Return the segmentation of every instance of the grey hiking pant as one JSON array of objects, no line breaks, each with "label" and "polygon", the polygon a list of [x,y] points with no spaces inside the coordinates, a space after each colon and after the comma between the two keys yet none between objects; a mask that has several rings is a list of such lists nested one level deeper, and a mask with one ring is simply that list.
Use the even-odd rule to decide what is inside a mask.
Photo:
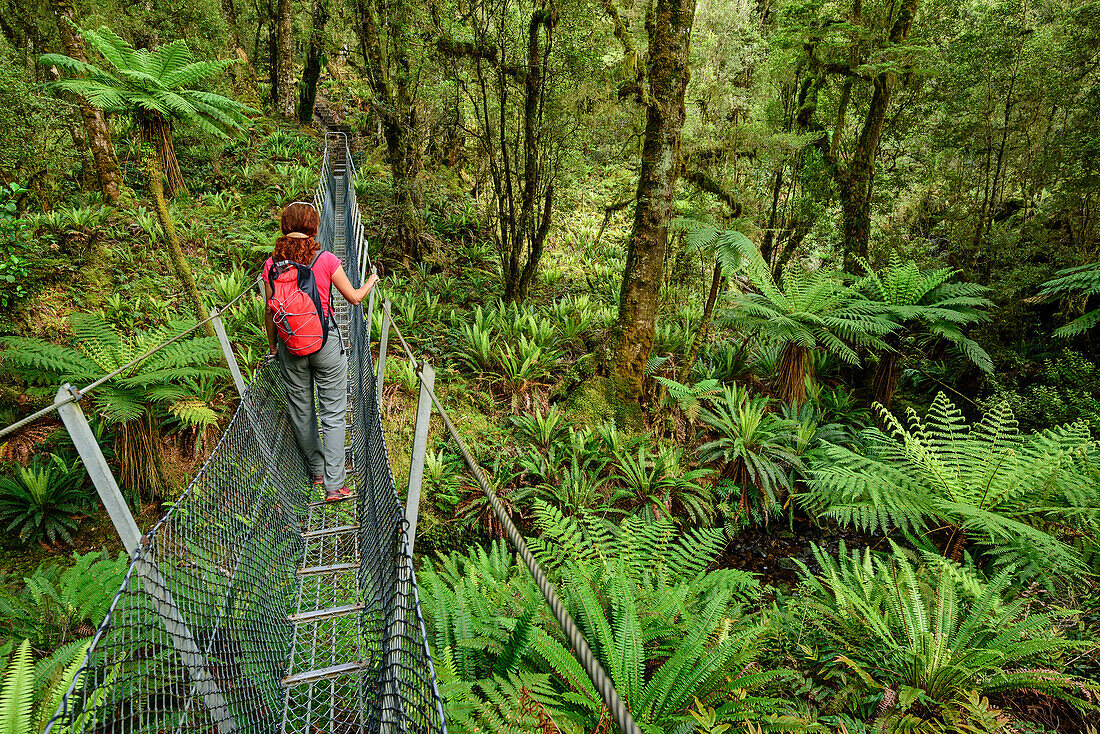
[{"label": "grey hiking pant", "polygon": [[[345,447],[347,400],[347,362],[339,330],[332,323],[324,347],[311,355],[297,356],[290,354],[282,342],[278,343],[278,355],[281,373],[285,384],[290,422],[310,474],[323,477],[326,491],[337,491],[345,485]],[[318,413],[320,419],[322,439],[318,432]],[[314,402],[314,388],[317,398]]]}]

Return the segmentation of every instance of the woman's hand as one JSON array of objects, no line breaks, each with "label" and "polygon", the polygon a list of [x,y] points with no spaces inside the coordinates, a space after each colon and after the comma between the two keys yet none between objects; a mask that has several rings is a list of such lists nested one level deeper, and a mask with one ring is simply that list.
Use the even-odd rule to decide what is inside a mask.
[{"label": "woman's hand", "polygon": [[371,275],[363,286],[359,288],[354,288],[351,284],[341,265],[332,275],[332,283],[340,294],[352,305],[357,305],[363,301],[377,282],[379,277],[373,273]]}]

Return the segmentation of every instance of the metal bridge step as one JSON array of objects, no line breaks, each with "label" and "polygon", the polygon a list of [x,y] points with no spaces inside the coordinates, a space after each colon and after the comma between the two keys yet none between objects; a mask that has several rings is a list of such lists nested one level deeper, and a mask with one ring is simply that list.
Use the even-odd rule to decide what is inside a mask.
[{"label": "metal bridge step", "polygon": [[364,605],[360,603],[346,605],[293,614],[288,617],[290,621],[295,623],[312,622],[339,616],[352,614],[363,609]]},{"label": "metal bridge step", "polygon": [[342,533],[350,532],[359,529],[360,525],[356,523],[351,524],[307,531],[302,533],[303,539],[313,538]]},{"label": "metal bridge step", "polygon": [[369,667],[358,661],[334,665],[324,668],[302,672],[285,677],[281,682],[284,687],[288,687],[346,675],[358,673],[365,670]]},{"label": "metal bridge step", "polygon": [[333,574],[358,569],[360,565],[357,561],[349,563],[341,563],[322,566],[315,566],[299,568],[297,572],[298,576],[322,574]]},{"label": "metal bridge step", "polygon": [[339,508],[346,502],[357,499],[357,493],[352,493],[346,498],[336,501],[331,502],[321,501],[312,502],[308,504],[308,507],[322,507],[329,506]]}]

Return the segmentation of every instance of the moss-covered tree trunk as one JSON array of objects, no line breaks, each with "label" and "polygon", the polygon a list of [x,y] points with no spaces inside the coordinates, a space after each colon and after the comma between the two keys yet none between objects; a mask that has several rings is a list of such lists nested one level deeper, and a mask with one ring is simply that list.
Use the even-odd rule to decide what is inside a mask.
[{"label": "moss-covered tree trunk", "polygon": [[[844,268],[846,272],[855,272],[858,257],[867,259],[871,219],[871,201],[874,165],[884,125],[898,80],[897,72],[891,69],[874,76],[873,91],[858,141],[846,167],[838,167],[836,176],[841,201],[844,244]],[[907,41],[920,0],[902,0],[889,37],[889,45],[896,46]]]},{"label": "moss-covered tree trunk", "polygon": [[714,268],[709,292],[704,306],[704,310],[699,328],[692,342],[690,350],[681,367],[677,377],[677,381],[686,385],[702,345],[707,339],[712,321],[714,308],[724,277],[723,271],[720,263],[716,262]]},{"label": "moss-covered tree trunk", "polygon": [[317,86],[320,74],[324,52],[324,37],[328,16],[328,0],[313,0],[311,28],[308,47],[300,91],[298,111],[298,121],[305,126],[311,123],[313,115],[317,92]]},{"label": "moss-covered tree trunk", "polygon": [[[81,97],[77,102],[85,134],[85,140],[93,160],[97,187],[107,204],[117,203],[122,178],[119,165],[114,152],[109,128],[104,113],[90,104]],[[53,0],[53,7],[58,23],[60,37],[67,55],[80,61],[87,63],[83,41],[75,31],[75,12],[71,0]]]},{"label": "moss-covered tree trunk", "polygon": [[646,124],[634,218],[620,292],[619,312],[613,334],[610,370],[613,381],[625,397],[636,400],[642,393],[645,367],[652,348],[659,295],[663,277],[668,225],[675,186],[680,172],[680,143],[685,114],[684,97],[689,77],[689,48],[696,0],[656,0],[655,9],[646,22],[649,39],[646,88],[642,92],[646,105]]},{"label": "moss-covered tree trunk", "polygon": [[397,0],[378,8],[372,0],[360,0],[357,8],[361,18],[360,36],[368,72],[367,77],[373,91],[382,123],[393,184],[393,198],[398,217],[396,239],[406,262],[420,262],[423,258],[423,208],[420,195],[419,178],[422,165],[419,143],[419,126],[413,64],[411,56],[413,8],[409,0]]},{"label": "moss-covered tree trunk", "polygon": [[279,0],[276,12],[276,23],[275,84],[272,91],[274,104],[277,112],[287,119],[296,120],[293,63],[294,50],[293,35],[293,0]]},{"label": "moss-covered tree trunk", "polygon": [[[162,173],[157,156],[147,151],[145,155],[146,170],[149,180],[149,188],[154,200],[154,208],[163,231],[168,249],[169,259],[174,272],[182,285],[185,298],[189,301],[193,313],[198,322],[205,321],[210,317],[202,300],[194,280],[191,269],[182,249],[174,224],[168,211],[162,180]],[[204,327],[205,334],[210,337],[216,337],[208,320]]]}]

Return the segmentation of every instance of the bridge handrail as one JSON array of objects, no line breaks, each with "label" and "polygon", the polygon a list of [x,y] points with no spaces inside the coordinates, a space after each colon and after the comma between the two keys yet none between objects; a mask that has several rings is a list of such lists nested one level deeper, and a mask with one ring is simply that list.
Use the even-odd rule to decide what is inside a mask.
[{"label": "bridge handrail", "polygon": [[[243,289],[241,293],[214,314],[198,322],[175,336],[160,343],[146,352],[82,388],[77,390],[67,398],[59,400],[12,424],[0,430],[0,439],[51,413],[63,405],[78,401],[88,393],[170,345],[182,339],[206,324],[210,323],[235,304],[244,296],[250,292],[250,287]],[[259,283],[261,279],[257,278],[253,283]]]}]

